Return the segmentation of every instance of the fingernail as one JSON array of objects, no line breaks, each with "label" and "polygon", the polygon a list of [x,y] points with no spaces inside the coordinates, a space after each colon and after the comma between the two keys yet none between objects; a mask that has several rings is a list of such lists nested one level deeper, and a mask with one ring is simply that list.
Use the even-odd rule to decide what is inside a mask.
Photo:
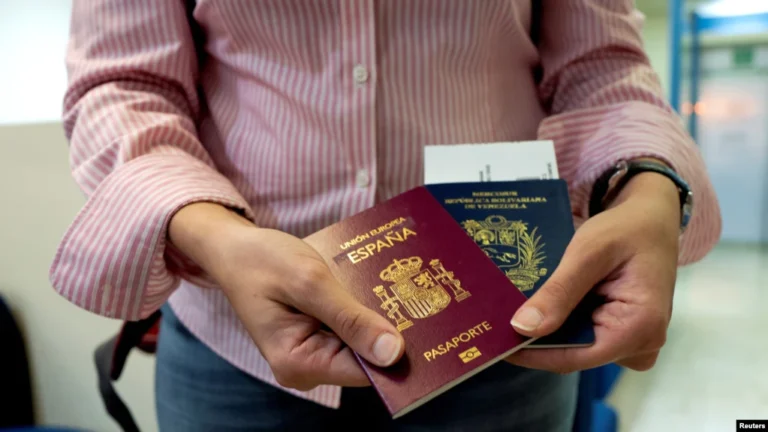
[{"label": "fingernail", "polygon": [[531,306],[527,306],[520,309],[515,315],[511,321],[511,325],[525,331],[533,331],[540,326],[543,321],[543,314],[537,309]]},{"label": "fingernail", "polygon": [[378,337],[373,346],[373,355],[380,364],[384,366],[388,366],[392,364],[400,352],[400,339],[389,333],[384,333]]}]

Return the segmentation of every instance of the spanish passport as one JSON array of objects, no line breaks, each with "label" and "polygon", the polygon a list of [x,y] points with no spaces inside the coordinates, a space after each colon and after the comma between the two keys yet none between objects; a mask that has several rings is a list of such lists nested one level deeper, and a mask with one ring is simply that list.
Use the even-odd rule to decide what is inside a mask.
[{"label": "spanish passport", "polygon": [[[457,221],[444,203],[450,189],[430,189],[424,186],[415,188],[317,232],[305,238],[325,259],[335,277],[360,302],[390,320],[405,339],[405,355],[396,365],[386,368],[375,366],[358,355],[358,360],[392,416],[398,418],[415,409],[477,373],[530,344],[533,340],[516,332],[509,321],[527,298],[477,242],[479,232],[469,236],[466,226]],[[469,187],[465,190],[450,192],[473,196]]]},{"label": "spanish passport", "polygon": [[[539,290],[559,264],[574,234],[573,216],[566,182],[561,179],[529,180],[467,183],[435,184],[425,186],[431,195],[439,201],[475,243],[503,272],[517,289],[529,298]],[[591,316],[601,299],[588,295],[574,310],[563,325],[556,332],[533,341],[527,348],[554,348],[588,346],[594,343],[595,335]]]}]

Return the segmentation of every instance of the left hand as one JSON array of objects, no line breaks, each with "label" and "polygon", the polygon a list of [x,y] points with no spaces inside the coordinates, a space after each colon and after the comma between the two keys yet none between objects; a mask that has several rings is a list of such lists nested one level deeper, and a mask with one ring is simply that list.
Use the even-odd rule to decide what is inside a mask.
[{"label": "left hand", "polygon": [[671,318],[673,294],[677,274],[680,209],[678,190],[669,179],[654,173],[642,173],[630,180],[613,203],[603,212],[587,220],[577,231],[557,268],[550,278],[515,315],[513,324],[518,332],[530,336],[544,336],[558,329],[585,294],[594,289],[605,301],[592,315],[597,337],[593,346],[581,348],[523,349],[508,358],[509,362],[520,366],[560,373],[568,373],[614,363],[639,371],[650,369],[655,363],[666,338],[667,328]]}]

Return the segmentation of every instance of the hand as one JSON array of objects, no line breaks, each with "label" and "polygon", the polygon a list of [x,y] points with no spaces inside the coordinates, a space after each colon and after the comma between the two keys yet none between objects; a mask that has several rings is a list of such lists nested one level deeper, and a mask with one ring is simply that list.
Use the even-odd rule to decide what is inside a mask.
[{"label": "hand", "polygon": [[596,336],[595,344],[589,347],[522,350],[508,359],[512,364],[560,373],[568,373],[614,363],[636,370],[647,370],[653,366],[665,341],[668,324],[671,318],[673,293],[676,279],[680,212],[679,196],[676,187],[669,179],[654,173],[642,173],[630,180],[618,197],[605,211],[586,221],[577,231],[560,264],[550,278],[514,316],[513,325],[522,334],[530,336],[545,336],[558,328],[582,298],[593,288],[606,301],[593,314]]},{"label": "hand", "polygon": [[[219,283],[245,328],[271,367],[276,379],[283,386],[306,391],[323,384],[346,386],[369,386],[370,382],[354,357],[353,350],[372,363],[381,366],[389,366],[401,357],[404,349],[402,337],[387,320],[359,303],[340,286],[323,260],[313,248],[298,238],[275,230],[258,228],[223,207],[208,203],[191,205],[178,212],[171,222],[170,236],[175,246],[196,262]],[[332,331],[324,330],[324,324]]]}]

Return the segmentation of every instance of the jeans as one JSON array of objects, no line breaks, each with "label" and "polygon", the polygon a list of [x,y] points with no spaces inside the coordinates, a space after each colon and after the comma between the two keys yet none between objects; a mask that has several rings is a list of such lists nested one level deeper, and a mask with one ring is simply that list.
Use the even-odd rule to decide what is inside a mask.
[{"label": "jeans", "polygon": [[329,430],[402,431],[522,431],[571,432],[577,399],[578,374],[562,375],[520,368],[503,362],[489,368],[397,420],[393,421],[372,388],[343,388],[340,408],[332,409],[298,398],[242,372],[214,353],[187,330],[168,306],[164,308],[157,353],[156,400],[160,432],[237,431],[317,431]]}]

